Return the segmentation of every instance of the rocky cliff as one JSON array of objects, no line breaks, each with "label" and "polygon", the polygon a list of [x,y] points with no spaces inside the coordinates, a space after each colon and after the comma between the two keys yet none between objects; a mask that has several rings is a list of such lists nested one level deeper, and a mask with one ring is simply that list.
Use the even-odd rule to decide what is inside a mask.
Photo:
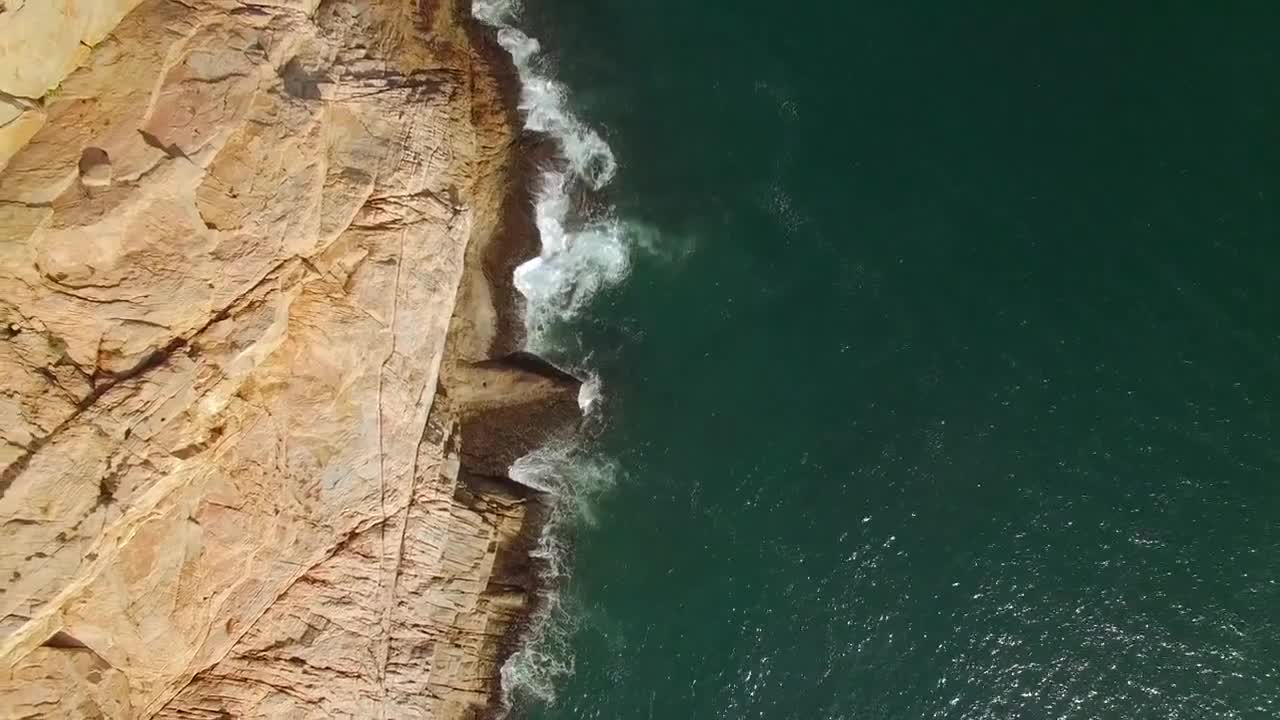
[{"label": "rocky cliff", "polygon": [[576,380],[520,353],[508,271],[530,245],[507,60],[453,0],[0,0],[0,672],[0,717],[93,718],[456,718],[480,716],[493,701],[495,669],[531,595],[527,549],[538,524],[537,498],[505,476],[510,461],[576,416]]}]

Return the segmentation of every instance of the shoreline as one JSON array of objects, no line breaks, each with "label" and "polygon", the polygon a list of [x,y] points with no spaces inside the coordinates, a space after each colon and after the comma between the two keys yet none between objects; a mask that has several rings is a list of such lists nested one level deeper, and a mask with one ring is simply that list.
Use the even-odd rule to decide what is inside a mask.
[{"label": "shoreline", "polygon": [[[467,258],[481,269],[492,315],[485,362],[510,362],[515,352],[563,378],[569,375],[534,353],[541,349],[565,360],[546,340],[546,329],[578,313],[585,298],[625,277],[630,263],[624,235],[606,200],[608,185],[618,168],[612,150],[596,131],[576,117],[564,98],[568,90],[540,68],[534,58],[542,52],[540,43],[517,26],[518,9],[503,0],[455,0],[468,9],[468,31],[474,51],[482,57],[496,83],[496,95],[510,139],[504,164],[498,221],[487,236],[476,238]],[[599,469],[588,470],[591,480],[579,476],[582,468],[569,468],[562,453],[579,444],[557,442],[586,432],[601,414],[578,402],[586,382],[598,383],[590,368],[570,360],[577,376],[572,407],[526,404],[523,410],[489,426],[499,436],[523,425],[521,452],[506,455],[498,471],[534,484],[527,494],[528,514],[519,534],[501,551],[523,569],[525,599],[519,613],[502,632],[492,673],[490,701],[483,720],[502,719],[514,711],[518,693],[551,701],[555,679],[565,671],[558,659],[545,657],[548,642],[558,645],[560,597],[556,592],[566,573],[563,554],[573,550],[562,535],[571,513],[564,500],[597,486]],[[464,279],[459,306],[465,309],[477,294]],[[514,468],[515,461],[528,459],[527,467]],[[532,369],[524,362],[517,362],[526,373]],[[522,404],[514,395],[506,402]]]},{"label": "shoreline", "polygon": [[[504,124],[511,134],[500,182],[501,196],[494,226],[484,237],[473,237],[467,256],[471,279],[483,278],[488,303],[492,310],[491,327],[478,329],[477,335],[489,335],[481,360],[472,360],[473,366],[506,366],[529,373],[531,361],[568,378],[567,374],[527,349],[526,302],[514,284],[515,269],[540,253],[543,244],[536,222],[535,196],[544,167],[563,162],[552,136],[526,129],[519,106],[522,84],[513,56],[497,42],[499,29],[472,15],[471,0],[455,0],[472,46],[493,77]],[[524,486],[506,476],[511,462],[538,449],[554,435],[579,426],[583,420],[576,399],[579,380],[573,380],[572,406],[553,396],[522,403],[518,393],[506,399],[518,412],[504,414],[502,408],[492,408],[488,432],[507,437],[530,421],[544,421],[544,432],[522,433],[521,441],[500,447],[478,462],[490,471],[472,476],[465,460],[459,471],[459,483],[474,487],[494,482],[493,470],[503,469],[502,485],[520,495],[527,509],[520,531],[501,548],[489,583],[517,580],[524,602],[497,636],[493,667],[489,668],[489,698],[477,720],[500,720],[510,715],[502,671],[527,640],[531,622],[544,604],[546,560],[535,555],[553,510],[544,493]],[[461,287],[454,315],[474,313],[474,288]],[[445,354],[445,367],[456,370],[461,359],[453,336]],[[448,396],[453,377],[442,369],[439,393]],[[463,453],[465,457],[468,432],[463,428]]]}]

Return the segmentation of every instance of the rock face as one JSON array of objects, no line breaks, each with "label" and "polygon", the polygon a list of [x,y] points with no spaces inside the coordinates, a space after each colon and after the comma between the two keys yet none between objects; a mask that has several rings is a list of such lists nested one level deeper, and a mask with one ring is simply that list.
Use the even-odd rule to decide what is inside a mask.
[{"label": "rock face", "polygon": [[504,476],[509,461],[574,418],[576,381],[511,352],[514,310],[503,274],[529,239],[510,236],[527,203],[519,191],[509,67],[463,6],[443,0],[95,0],[0,0],[0,524],[0,717],[133,718],[476,718],[493,702],[495,672],[511,630],[527,610],[534,573],[526,557],[541,507],[532,493]]}]

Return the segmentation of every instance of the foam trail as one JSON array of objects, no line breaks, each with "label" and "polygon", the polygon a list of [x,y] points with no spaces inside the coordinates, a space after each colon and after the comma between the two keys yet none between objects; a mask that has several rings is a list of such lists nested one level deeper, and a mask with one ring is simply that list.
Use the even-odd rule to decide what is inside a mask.
[{"label": "foam trail", "polygon": [[531,349],[546,349],[546,330],[556,322],[570,319],[582,310],[587,300],[601,289],[619,282],[628,273],[629,253],[620,223],[613,219],[593,221],[574,231],[566,230],[569,201],[568,187],[571,181],[561,173],[551,172],[544,175],[536,205],[536,222],[543,243],[540,255],[527,261],[517,268],[514,275],[515,286],[526,299],[526,323]]},{"label": "foam trail", "polygon": [[[473,0],[473,16],[498,29],[498,43],[511,54],[521,82],[520,106],[527,129],[549,135],[558,145],[564,166],[543,172],[535,189],[535,219],[541,242],[540,254],[515,269],[514,284],[525,300],[527,348],[536,352],[555,351],[549,329],[577,315],[596,292],[625,278],[629,267],[629,250],[623,225],[612,217],[573,224],[570,219],[572,190],[582,187],[600,191],[618,171],[614,155],[602,137],[580,121],[567,106],[567,88],[544,71],[538,42],[513,26],[519,9],[515,0]],[[549,515],[533,555],[543,564],[542,593],[522,645],[501,669],[503,703],[509,709],[517,695],[527,695],[549,704],[554,701],[557,681],[574,670],[570,643],[575,619],[559,591],[568,579],[568,538],[574,524],[591,521],[591,500],[612,485],[616,467],[609,461],[564,441],[546,446],[517,461],[510,470],[512,479],[545,492],[550,499]],[[601,386],[598,376],[586,371],[589,377],[579,392],[579,405],[585,417],[598,411]]]},{"label": "foam trail", "polygon": [[539,179],[535,197],[536,222],[542,242],[540,254],[520,266],[515,273],[515,285],[526,299],[526,327],[530,350],[548,350],[547,330],[556,323],[575,316],[594,293],[621,280],[628,274],[629,258],[625,229],[615,218],[593,220],[574,227],[569,222],[572,189],[581,185],[596,191],[606,186],[616,173],[617,163],[609,146],[598,133],[580,121],[569,108],[567,88],[542,70],[540,43],[511,25],[519,9],[512,0],[474,0],[473,13],[477,19],[498,28],[498,43],[511,54],[521,82],[520,106],[527,129],[549,135],[557,144],[564,162],[563,169],[545,171]]},{"label": "foam trail", "polygon": [[569,538],[572,527],[579,522],[592,523],[591,505],[594,497],[613,485],[616,467],[606,460],[590,457],[569,443],[555,443],[542,448],[518,460],[511,469],[513,479],[533,487],[546,488],[552,498],[550,514],[532,556],[542,563],[542,589],[536,614],[532,617],[522,644],[501,668],[503,703],[509,710],[517,695],[526,695],[545,703],[554,703],[557,682],[574,671],[574,657],[570,642],[576,626],[576,616],[559,590],[569,577]]}]

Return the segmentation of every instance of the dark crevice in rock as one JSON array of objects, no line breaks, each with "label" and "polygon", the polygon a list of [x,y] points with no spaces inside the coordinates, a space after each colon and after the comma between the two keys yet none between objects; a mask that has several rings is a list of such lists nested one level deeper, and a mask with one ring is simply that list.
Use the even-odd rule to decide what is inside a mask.
[{"label": "dark crevice in rock", "polygon": [[[296,259],[290,258],[278,264],[253,286],[235,299],[187,337],[176,337],[163,347],[152,352],[132,367],[123,371],[113,372],[96,369],[91,375],[84,373],[90,378],[91,392],[77,404],[76,410],[48,433],[31,441],[26,452],[10,463],[0,474],[0,498],[2,498],[14,481],[28,468],[33,457],[45,446],[72,425],[104,395],[119,384],[143,375],[165,363],[173,354],[184,348],[216,323],[226,319],[237,309],[251,306],[258,301],[251,296],[274,278],[278,278],[282,270]],[[82,368],[68,357],[67,361],[84,372]]]},{"label": "dark crevice in rock", "polygon": [[532,496],[546,494],[547,490],[523,483],[513,478],[509,474],[495,475],[464,471],[459,473],[459,480],[469,489],[478,494],[485,495],[509,496],[514,499],[526,499]]},{"label": "dark crevice in rock", "polygon": [[65,631],[58,631],[44,642],[42,645],[46,647],[68,649],[88,649],[87,645]]},{"label": "dark crevice in rock", "polygon": [[526,372],[559,383],[576,386],[580,384],[581,380],[557,367],[540,356],[527,351],[516,351],[501,357],[474,363],[474,367],[510,369]]},{"label": "dark crevice in rock", "polygon": [[171,158],[179,158],[189,160],[188,156],[175,144],[171,143],[166,145],[156,135],[138,128],[138,132],[146,144],[165,153],[165,155]]},{"label": "dark crevice in rock", "polygon": [[307,100],[317,100],[321,99],[320,84],[332,82],[328,74],[321,69],[313,70],[304,67],[297,57],[287,62],[279,72],[285,92],[291,96]]}]

